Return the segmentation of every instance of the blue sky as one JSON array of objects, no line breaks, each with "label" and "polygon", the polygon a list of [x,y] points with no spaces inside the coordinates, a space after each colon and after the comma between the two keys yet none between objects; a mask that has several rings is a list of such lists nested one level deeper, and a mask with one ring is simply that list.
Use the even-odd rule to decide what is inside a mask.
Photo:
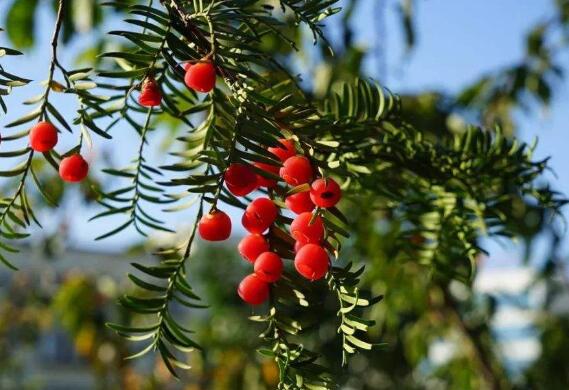
[{"label": "blue sky", "polygon": [[[381,42],[385,52],[382,80],[395,93],[431,89],[453,92],[477,79],[483,73],[519,60],[524,54],[524,35],[535,22],[545,19],[551,12],[551,1],[517,0],[484,1],[440,0],[418,1],[417,19],[418,45],[412,53],[406,55],[402,43],[400,27],[395,8],[396,1],[361,0],[354,27],[357,32],[356,43],[370,49]],[[564,167],[569,167],[569,154],[564,150],[569,141],[567,125],[569,119],[567,81],[556,90],[553,106],[546,112],[536,111],[530,116],[520,116],[519,137],[529,141],[538,135],[539,141],[536,157],[553,156],[552,165],[558,177],[554,182],[554,187],[569,195],[569,171]],[[41,48],[27,56],[8,62],[8,68],[17,66],[17,74],[37,80],[45,79],[49,57],[47,40],[50,34],[41,34]],[[84,225],[93,211],[76,213],[76,202],[63,211],[80,227],[72,232],[75,243],[96,248],[101,244],[91,245],[93,237],[103,227],[95,224]],[[507,264],[517,257],[517,248],[509,243],[504,248],[490,242],[493,258],[499,264]],[[36,83],[28,88],[16,91],[12,99],[12,111],[9,118],[14,118],[23,112],[17,103],[36,94],[40,84]],[[62,62],[70,64],[78,48],[89,44],[89,36],[62,53]],[[123,234],[109,241],[105,248],[121,246],[131,243],[137,236],[129,234]],[[42,12],[40,16],[41,31],[51,31],[50,13]],[[120,155],[129,145],[129,137],[134,134],[128,132],[117,137],[116,142],[120,144]],[[365,66],[373,76],[381,64],[371,59]],[[383,18],[379,18],[375,9],[381,2],[388,9]],[[182,225],[190,220],[190,215],[172,221],[177,225]],[[569,71],[569,56],[565,55],[562,60]],[[6,2],[0,5],[0,16],[5,14]],[[380,41],[376,35],[381,30],[386,38]],[[0,125],[6,123],[4,118],[0,118]],[[5,43],[4,37],[0,36],[0,43]],[[100,152],[100,147],[96,147],[95,155]],[[116,157],[119,149],[112,149]],[[116,223],[107,219],[106,224]]]}]

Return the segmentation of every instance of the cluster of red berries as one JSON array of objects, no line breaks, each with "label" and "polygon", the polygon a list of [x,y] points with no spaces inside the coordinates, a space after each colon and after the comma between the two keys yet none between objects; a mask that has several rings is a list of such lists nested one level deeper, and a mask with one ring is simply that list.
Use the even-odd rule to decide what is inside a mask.
[{"label": "cluster of red berries", "polygon": [[[313,281],[323,278],[329,270],[330,262],[328,254],[323,245],[325,233],[324,223],[319,213],[312,213],[316,207],[320,209],[334,207],[341,198],[341,188],[332,178],[320,178],[313,180],[315,172],[309,158],[297,154],[294,141],[290,139],[280,139],[281,146],[267,149],[283,164],[279,166],[262,163],[254,163],[257,168],[280,176],[283,181],[294,187],[310,183],[310,190],[296,193],[286,197],[285,202],[287,208],[297,215],[290,225],[290,233],[296,242],[294,249],[295,253],[294,266],[298,273],[307,279]],[[279,280],[283,271],[283,261],[277,253],[271,251],[270,245],[264,233],[273,225],[279,213],[277,205],[269,198],[262,197],[254,200],[246,209],[242,218],[242,224],[250,234],[242,239],[238,246],[238,251],[243,258],[254,265],[254,273],[243,279],[238,288],[238,294],[246,302],[254,305],[263,303],[269,297],[269,284]],[[255,173],[249,166],[237,163],[230,165],[223,175],[228,190],[235,196],[246,196],[260,187],[272,188],[276,186],[277,182]],[[211,241],[223,241],[231,235],[231,219],[223,212],[216,209],[201,219],[198,227],[200,235],[203,239]]]},{"label": "cluster of red berries", "polygon": [[[58,132],[54,125],[45,121],[37,123],[30,131],[29,136],[29,144],[32,150],[43,153],[51,151],[56,145],[58,141]],[[59,174],[62,179],[67,182],[80,182],[87,176],[89,168],[88,164],[82,156],[76,153],[62,159],[59,166]]]},{"label": "cluster of red berries", "polygon": [[[187,87],[196,91],[206,93],[210,92],[215,87],[216,79],[216,73],[215,66],[209,61],[203,60],[194,64],[186,63],[184,66],[185,74],[184,81]],[[141,92],[138,101],[140,105],[147,107],[160,106],[162,99],[162,95],[159,86],[153,76],[147,76],[141,86]]]}]

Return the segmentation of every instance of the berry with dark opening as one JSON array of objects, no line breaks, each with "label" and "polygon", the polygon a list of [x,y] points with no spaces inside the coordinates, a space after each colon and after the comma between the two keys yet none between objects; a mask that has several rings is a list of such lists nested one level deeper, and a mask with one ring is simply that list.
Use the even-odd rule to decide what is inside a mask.
[{"label": "berry with dark opening", "polygon": [[269,295],[269,287],[268,283],[264,281],[255,274],[252,274],[245,277],[240,283],[238,289],[238,295],[247,303],[253,305],[257,305],[261,304],[267,300]]},{"label": "berry with dark opening", "polygon": [[281,178],[291,186],[297,186],[303,184],[308,183],[312,180],[313,174],[313,169],[311,164],[309,160],[305,157],[300,155],[288,158],[283,164],[279,171]]},{"label": "berry with dark opening", "polygon": [[187,69],[184,80],[187,87],[202,93],[210,92],[215,86],[216,80],[216,73],[215,66],[209,60],[204,62],[199,62],[187,67]]},{"label": "berry with dark opening", "polygon": [[320,216],[315,216],[309,212],[305,212],[298,215],[293,221],[290,226],[290,231],[293,238],[302,243],[313,243],[317,244],[321,242],[324,236],[324,225]]},{"label": "berry with dark opening", "polygon": [[238,245],[238,250],[241,256],[248,261],[252,263],[256,261],[260,254],[269,251],[270,247],[267,241],[262,235],[258,234],[250,234],[242,239]]},{"label": "berry with dark opening", "polygon": [[279,280],[282,274],[284,266],[282,260],[276,253],[267,251],[263,253],[259,256],[255,262],[254,269],[256,275],[261,279],[266,282],[271,283],[275,282]]},{"label": "berry with dark opening", "polygon": [[74,154],[61,160],[59,167],[59,174],[62,179],[67,182],[76,183],[82,181],[88,174],[89,166],[83,157],[79,154]]},{"label": "berry with dark opening", "polygon": [[285,199],[285,203],[288,209],[292,211],[297,214],[300,214],[306,212],[310,212],[314,210],[315,206],[311,199],[310,192],[306,191],[290,195]]},{"label": "berry with dark opening", "polygon": [[323,178],[316,180],[312,183],[310,193],[310,197],[312,201],[316,206],[324,208],[329,208],[333,207],[338,203],[342,196],[342,192],[339,185],[334,179],[330,178]]},{"label": "berry with dark opening", "polygon": [[246,196],[257,188],[257,177],[252,169],[245,165],[237,163],[234,163],[229,166],[224,175],[225,184],[231,193],[236,196]]},{"label": "berry with dark opening", "polygon": [[248,206],[242,218],[242,225],[251,233],[255,233],[259,234],[262,233],[270,227],[276,219],[278,212],[277,207],[271,199],[267,198],[257,198]]},{"label": "berry with dark opening", "polygon": [[[264,171],[272,174],[278,176],[280,168],[278,166],[260,162],[255,162],[254,166]],[[276,180],[265,177],[257,173],[257,184],[259,187],[272,188],[276,186],[277,182]]]},{"label": "berry with dark opening", "polygon": [[289,158],[296,155],[296,151],[294,141],[291,139],[278,139],[282,146],[273,147],[269,147],[267,150],[277,156],[283,163]]},{"label": "berry with dark opening", "polygon": [[214,210],[202,217],[198,225],[198,231],[202,239],[209,241],[223,241],[230,237],[232,225],[230,218],[225,212],[218,210]]},{"label": "berry with dark opening", "polygon": [[299,274],[312,281],[318,280],[324,277],[328,271],[329,267],[329,258],[325,249],[318,245],[314,244],[306,244],[296,254],[294,262],[295,267]]},{"label": "berry with dark opening", "polygon": [[53,147],[57,144],[58,140],[58,135],[57,130],[52,124],[48,122],[43,121],[38,123],[30,130],[29,137],[29,143],[32,150],[39,152],[47,152],[53,149]]},{"label": "berry with dark opening", "polygon": [[147,107],[152,107],[161,105],[162,95],[160,89],[158,85],[153,77],[149,76],[144,80],[142,85],[141,90],[138,101],[140,105]]}]

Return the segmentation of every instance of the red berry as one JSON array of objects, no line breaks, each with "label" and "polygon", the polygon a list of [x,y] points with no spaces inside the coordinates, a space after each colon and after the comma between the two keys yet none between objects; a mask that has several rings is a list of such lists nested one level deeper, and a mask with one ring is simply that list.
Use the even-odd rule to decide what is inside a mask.
[{"label": "red berry", "polygon": [[215,210],[203,216],[200,221],[198,227],[199,234],[204,240],[211,241],[223,241],[230,237],[232,224],[228,215],[222,211]]},{"label": "red berry", "polygon": [[141,88],[141,92],[138,100],[140,105],[147,107],[159,106],[161,102],[162,98],[160,89],[158,85],[153,77],[147,77],[144,81]]},{"label": "red berry", "polygon": [[277,217],[278,211],[277,207],[271,199],[267,198],[257,198],[248,206],[242,218],[242,225],[251,233],[255,233],[259,234],[263,232],[271,226]]},{"label": "red berry", "polygon": [[30,131],[29,136],[29,140],[30,146],[34,151],[41,152],[46,152],[51,150],[57,144],[58,140],[58,135],[57,130],[51,123],[43,121],[36,124]]},{"label": "red berry", "polygon": [[298,241],[296,241],[294,247],[294,252],[297,253],[298,253],[298,251],[304,246],[308,244]]},{"label": "red berry", "polygon": [[210,62],[200,62],[195,64],[188,67],[184,79],[186,86],[199,92],[207,93],[211,91],[215,87],[216,79],[216,73],[215,66]]},{"label": "red berry", "polygon": [[312,179],[313,174],[313,170],[309,160],[303,156],[294,156],[287,159],[284,163],[279,172],[281,177],[284,181],[293,186],[297,186],[302,184],[309,183]]},{"label": "red berry", "polygon": [[[260,187],[272,188],[276,186],[277,182],[276,180],[267,178],[257,173],[257,185]],[[256,162],[254,165],[258,168],[262,170],[273,174],[277,176],[279,175],[279,167],[274,165],[269,164],[260,162]]]},{"label": "red berry", "polygon": [[310,193],[307,191],[301,192],[287,196],[285,201],[287,208],[294,212],[294,213],[299,214],[306,212],[310,212],[314,210],[315,206],[311,199]]},{"label": "red berry", "polygon": [[251,263],[254,263],[260,254],[269,251],[270,247],[268,243],[262,235],[258,234],[251,234],[243,238],[238,245],[238,250],[241,256]]},{"label": "red berry", "polygon": [[314,217],[312,213],[308,212],[301,213],[293,221],[290,226],[290,230],[291,234],[294,239],[303,243],[320,243],[324,236],[324,226],[321,217],[319,216]]},{"label": "red berry", "polygon": [[325,249],[318,245],[314,244],[306,244],[296,254],[294,262],[296,270],[304,277],[312,281],[318,280],[325,276],[329,268],[329,258]]},{"label": "red berry", "polygon": [[286,161],[289,158],[296,155],[295,145],[293,139],[278,139],[282,146],[276,147],[269,147],[267,150],[277,156],[282,162]]},{"label": "red berry", "polygon": [[60,176],[64,181],[73,183],[82,181],[88,174],[89,166],[88,164],[80,154],[74,154],[70,156],[63,159],[60,163],[59,168],[59,172]]},{"label": "red berry", "polygon": [[268,283],[262,280],[256,274],[251,274],[244,278],[240,283],[238,289],[238,294],[243,300],[249,304],[253,305],[257,305],[262,303],[268,299],[269,293],[269,287]]},{"label": "red berry", "polygon": [[271,283],[275,282],[279,280],[282,274],[284,266],[282,260],[276,253],[267,251],[263,253],[259,256],[255,262],[254,270],[256,275],[262,280],[266,282]]},{"label": "red berry", "polygon": [[342,196],[342,192],[339,185],[334,179],[330,178],[324,179],[318,179],[313,182],[311,186],[310,194],[310,198],[314,204],[319,207],[326,208],[334,207],[338,203]]},{"label": "red berry", "polygon": [[234,163],[229,166],[224,175],[224,180],[229,191],[236,196],[246,196],[257,188],[257,177],[253,170],[247,166],[239,163]]}]

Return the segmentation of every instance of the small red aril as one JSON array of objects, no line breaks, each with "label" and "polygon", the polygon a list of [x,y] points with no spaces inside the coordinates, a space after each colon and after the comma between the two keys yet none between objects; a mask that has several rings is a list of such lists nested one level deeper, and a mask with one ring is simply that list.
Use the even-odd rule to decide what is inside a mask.
[{"label": "small red aril", "polygon": [[314,210],[315,206],[311,199],[310,192],[306,191],[290,195],[285,199],[285,203],[288,209],[292,211],[297,214],[300,214],[306,212],[310,212]]},{"label": "small red aril", "polygon": [[313,172],[312,166],[310,162],[306,157],[302,156],[294,156],[289,158],[283,163],[283,167],[281,167],[279,172],[282,179],[290,185],[295,186],[303,184],[308,183],[312,180]]},{"label": "small red aril", "polygon": [[297,253],[302,247],[306,245],[307,244],[299,241],[296,241],[294,247],[294,252]]},{"label": "small red aril", "polygon": [[263,253],[259,256],[255,262],[254,269],[256,275],[262,280],[269,283],[273,283],[279,280],[282,274],[284,266],[282,260],[276,253],[268,251]]},{"label": "small red aril", "polygon": [[[272,174],[278,176],[280,167],[275,165],[259,162],[255,162],[254,166],[264,171]],[[276,180],[265,177],[257,173],[257,185],[260,187],[272,188],[276,186],[277,182]]]},{"label": "small red aril", "polygon": [[161,105],[162,95],[160,89],[158,85],[153,77],[149,76],[144,80],[141,88],[141,92],[138,100],[139,104],[145,107],[152,107]]},{"label": "small red aril", "polygon": [[329,257],[325,249],[318,245],[314,244],[306,244],[296,254],[294,262],[295,267],[299,274],[312,281],[318,280],[325,276],[329,268]]},{"label": "small red aril", "polygon": [[272,153],[276,156],[283,162],[289,158],[296,155],[295,145],[293,139],[279,139],[281,146],[273,147],[268,147],[268,151]]},{"label": "small red aril", "polygon": [[202,216],[198,225],[198,230],[202,239],[209,241],[223,241],[230,237],[232,226],[230,218],[225,212],[218,210],[212,210],[209,214]]},{"label": "small red aril", "polygon": [[185,76],[184,81],[187,87],[196,90],[196,91],[206,93],[211,91],[215,87],[216,79],[216,72],[215,67],[210,61],[205,61],[196,63],[188,67]]},{"label": "small red aril", "polygon": [[59,174],[63,181],[75,183],[81,181],[88,175],[89,166],[83,157],[79,154],[74,154],[61,160],[59,167]]},{"label": "small red aril", "polygon": [[247,303],[253,305],[257,305],[261,304],[267,300],[269,295],[269,287],[268,283],[264,281],[255,274],[252,274],[245,277],[240,283],[238,289],[238,295]]},{"label": "small red aril", "polygon": [[252,263],[256,261],[260,254],[269,251],[270,247],[269,244],[263,236],[259,234],[251,234],[246,236],[239,242],[238,246],[238,250],[241,256],[248,261]]},{"label": "small red aril", "polygon": [[334,207],[338,203],[342,196],[342,192],[339,185],[334,179],[330,178],[323,179],[318,179],[313,182],[311,186],[310,194],[310,198],[315,205],[319,207],[326,208]]},{"label": "small red aril", "polygon": [[29,137],[29,143],[32,150],[39,152],[46,152],[52,150],[58,141],[58,135],[57,130],[51,123],[44,121],[38,123],[30,130]]},{"label": "small red aril", "polygon": [[259,234],[262,233],[270,227],[276,219],[278,212],[277,207],[271,199],[267,198],[257,198],[248,206],[242,218],[242,225],[251,233],[255,233]]},{"label": "small red aril", "polygon": [[225,172],[224,177],[225,183],[229,191],[236,196],[246,196],[257,188],[257,177],[252,169],[245,165],[237,163],[232,163]]},{"label": "small red aril", "polygon": [[290,226],[290,231],[293,238],[298,241],[304,243],[313,243],[317,244],[320,243],[324,236],[324,225],[320,216],[315,216],[309,212],[305,212],[298,215],[293,221]]}]

